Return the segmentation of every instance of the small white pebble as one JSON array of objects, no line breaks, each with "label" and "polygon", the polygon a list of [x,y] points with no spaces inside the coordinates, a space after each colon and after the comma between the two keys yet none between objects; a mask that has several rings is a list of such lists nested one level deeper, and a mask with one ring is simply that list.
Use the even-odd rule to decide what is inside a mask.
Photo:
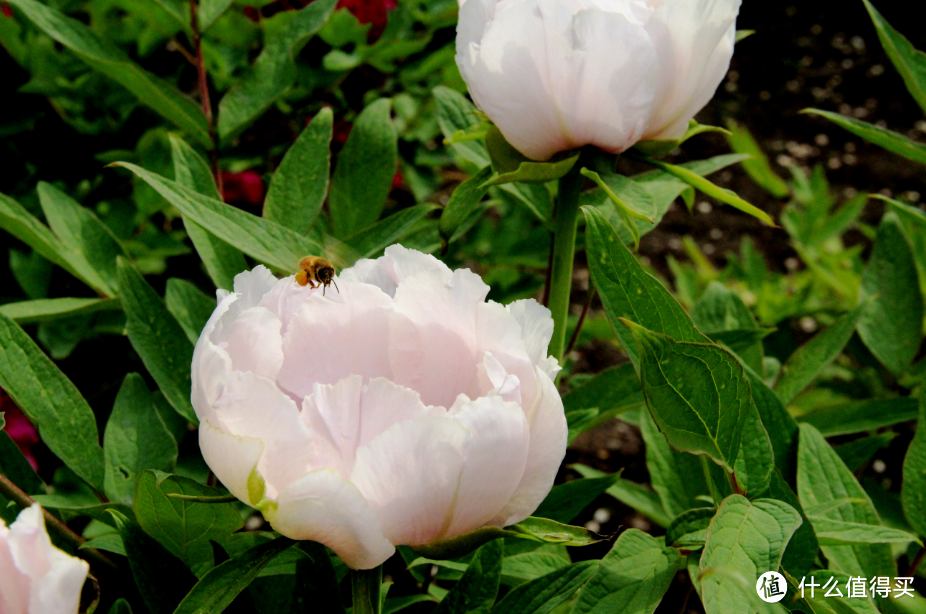
[{"label": "small white pebble", "polygon": [[802,330],[807,333],[811,333],[816,331],[818,327],[818,322],[813,318],[808,316],[804,316],[799,321],[799,325]]},{"label": "small white pebble", "polygon": [[789,271],[793,271],[799,269],[800,263],[798,259],[794,257],[790,257],[785,260],[784,264]]},{"label": "small white pebble", "polygon": [[609,522],[611,515],[611,510],[604,508],[598,508],[594,513],[593,517],[596,522],[603,524]]},{"label": "small white pebble", "polygon": [[712,210],[712,206],[709,202],[705,201],[701,201],[696,205],[696,209],[701,213],[706,214],[710,213]]},{"label": "small white pebble", "polygon": [[246,531],[255,531],[259,529],[263,526],[265,522],[263,517],[259,514],[256,514],[247,519],[245,526]]},{"label": "small white pebble", "polygon": [[872,468],[875,472],[880,474],[885,472],[887,468],[886,463],[880,459],[875,459],[872,464]]},{"label": "small white pebble", "polygon": [[825,147],[829,145],[830,141],[828,135],[822,133],[815,136],[814,140],[817,145],[821,147]]},{"label": "small white pebble", "polygon": [[586,522],[584,526],[585,529],[594,533],[599,533],[601,529],[600,525],[596,520],[591,520]]},{"label": "small white pebble", "polygon": [[715,241],[721,239],[723,236],[723,231],[718,228],[712,228],[709,233],[710,238]]}]

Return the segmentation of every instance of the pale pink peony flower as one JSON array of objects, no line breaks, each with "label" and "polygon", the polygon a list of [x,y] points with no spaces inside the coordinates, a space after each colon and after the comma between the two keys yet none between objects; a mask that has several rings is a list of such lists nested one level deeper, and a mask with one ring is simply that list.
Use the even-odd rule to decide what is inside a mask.
[{"label": "pale pink peony flower", "polygon": [[642,140],[676,140],[683,136],[692,117],[710,100],[729,68],[735,41],[735,23],[742,0],[462,0],[457,31],[456,61],[473,98],[515,148],[534,160],[546,160],[559,152],[591,144],[611,153],[620,153]]},{"label": "pale pink peony flower", "polygon": [[567,429],[562,402],[552,380],[560,367],[546,352],[554,327],[549,311],[531,299],[506,306],[484,300],[489,289],[477,275],[466,269],[452,270],[432,256],[395,245],[377,260],[362,260],[336,277],[339,290],[302,287],[291,277],[277,280],[262,266],[236,276],[234,293],[219,291],[219,304],[197,342],[192,367],[192,403],[200,420],[200,444],[206,462],[232,494],[261,510],[274,529],[291,538],[318,541],[330,547],[352,568],[372,568],[389,558],[397,545],[423,545],[461,535],[485,526],[507,526],[528,517],[548,494],[566,449]]},{"label": "pale pink peony flower", "polygon": [[88,563],[58,550],[51,542],[45,528],[42,510],[38,504],[34,504],[29,508],[23,510],[9,528],[0,518],[0,613],[5,614],[77,614],[79,606],[81,590],[89,571]]}]

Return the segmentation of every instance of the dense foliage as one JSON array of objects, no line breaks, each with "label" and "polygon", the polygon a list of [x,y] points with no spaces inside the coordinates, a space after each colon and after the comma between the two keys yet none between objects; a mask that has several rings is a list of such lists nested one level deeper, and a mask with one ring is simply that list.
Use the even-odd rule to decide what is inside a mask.
[{"label": "dense foliage", "polygon": [[[305,254],[324,256],[341,269],[396,242],[479,272],[498,303],[550,296],[551,240],[564,173],[582,167],[576,274],[566,289],[569,313],[560,384],[572,443],[618,418],[643,436],[648,484],[627,479],[601,456],[571,452],[558,484],[530,520],[443,550],[401,549],[387,564],[383,612],[651,614],[662,605],[717,614],[780,610],[820,613],[923,612],[926,524],[926,418],[922,404],[926,213],[909,202],[876,194],[885,211],[876,225],[861,222],[869,194],[843,199],[830,188],[824,169],[795,166],[787,182],[778,175],[747,129],[731,121],[726,138],[732,153],[676,164],[647,151],[611,158],[589,150],[542,165],[523,160],[472,104],[454,60],[455,0],[340,0],[2,0],[0,61],[26,79],[0,116],[0,219],[7,260],[0,311],[0,517],[9,523],[33,500],[52,513],[47,522],[57,546],[88,559],[94,580],[84,587],[82,612],[342,612],[353,603],[347,567],[321,545],[282,538],[216,481],[200,454],[190,393],[193,347],[214,307],[216,289],[232,289],[234,275],[260,262],[281,276],[293,274]],[[720,269],[690,239],[682,242],[688,260],[667,259],[672,283],[634,251],[672,207],[692,209],[706,197],[770,222],[768,214],[705,178],[740,164],[758,188],[787,203],[778,219],[800,261],[782,271],[748,238]],[[883,46],[914,99],[926,113],[926,59],[865,0]],[[806,110],[917,165],[926,164],[926,145],[846,114]],[[849,578],[889,578],[889,590],[851,599],[802,591],[810,577],[848,589]],[[766,570],[784,573],[788,595],[775,606],[757,600],[753,582]],[[612,505],[631,507],[643,530],[617,527],[592,511]],[[904,456],[902,479],[871,479],[886,448]],[[899,596],[895,578],[912,577],[918,597]],[[591,368],[597,353],[620,356],[605,370]]]}]

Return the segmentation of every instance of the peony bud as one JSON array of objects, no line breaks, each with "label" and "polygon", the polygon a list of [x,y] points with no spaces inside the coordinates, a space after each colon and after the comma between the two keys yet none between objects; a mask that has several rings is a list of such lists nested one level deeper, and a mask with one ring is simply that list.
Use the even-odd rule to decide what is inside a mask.
[{"label": "peony bud", "polygon": [[53,546],[46,531],[41,507],[36,503],[23,511],[8,529],[0,518],[0,611],[4,614],[77,614],[79,606],[81,590],[89,570],[88,564],[83,560],[70,556]]},{"label": "peony bud", "polygon": [[261,510],[276,531],[294,539],[314,540],[331,547],[352,569],[372,568],[389,558],[397,545],[424,545],[462,535],[485,526],[505,527],[531,515],[549,491],[566,450],[567,429],[563,405],[553,381],[559,365],[546,352],[554,327],[549,311],[531,299],[506,306],[485,300],[489,287],[467,269],[452,270],[432,256],[395,245],[377,260],[362,260],[336,278],[337,289],[302,287],[293,276],[277,280],[262,266],[236,276],[233,294],[219,290],[219,304],[197,342],[192,365],[192,403],[200,420],[200,446],[207,464],[236,497]]},{"label": "peony bud", "polygon": [[457,63],[473,98],[513,146],[531,159],[546,160],[557,153],[591,144],[610,153],[620,153],[642,140],[678,140],[685,134],[691,118],[709,101],[729,67],[735,40],[735,23],[741,0],[513,0],[462,0],[457,31]]},{"label": "peony bud", "polygon": [[4,412],[6,425],[3,429],[21,451],[34,470],[38,470],[38,464],[32,452],[32,447],[40,442],[40,438],[36,429],[22,411],[13,401],[6,392],[0,389],[0,412]]},{"label": "peony bud", "polygon": [[249,169],[244,171],[235,173],[228,171],[222,171],[223,197],[224,202],[250,206],[257,206],[262,204],[265,196],[265,186],[261,175],[253,170]]}]

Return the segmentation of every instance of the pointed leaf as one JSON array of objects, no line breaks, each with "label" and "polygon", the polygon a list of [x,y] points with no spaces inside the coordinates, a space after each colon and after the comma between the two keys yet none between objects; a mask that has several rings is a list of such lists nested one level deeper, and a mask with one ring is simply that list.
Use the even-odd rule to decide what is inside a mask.
[{"label": "pointed leaf", "polygon": [[268,40],[252,67],[225,95],[219,102],[218,131],[221,141],[226,142],[244,130],[295,85],[297,76],[295,57],[308,40],[325,24],[336,4],[336,0],[319,0],[295,13],[290,22]]},{"label": "pointed leaf", "polygon": [[583,168],[581,172],[584,176],[593,180],[608,196],[615,206],[624,211],[631,216],[654,224],[658,211],[650,193],[636,183],[632,179],[616,173],[599,173]]},{"label": "pointed leaf", "polygon": [[757,410],[753,404],[746,410],[741,443],[734,465],[734,475],[743,493],[753,499],[768,488],[775,465],[775,458],[770,439]]},{"label": "pointed leaf", "polygon": [[598,561],[585,561],[567,566],[541,577],[521,585],[511,590],[494,606],[493,611],[502,612],[506,614],[549,614],[564,602],[571,598],[589,579],[597,573],[599,566]]},{"label": "pointed leaf", "polygon": [[792,400],[817,377],[821,370],[833,362],[840,354],[852,335],[867,305],[863,304],[842,317],[793,353],[782,367],[780,376],[774,390],[784,404]]},{"label": "pointed leaf", "polygon": [[0,313],[15,321],[20,326],[34,323],[49,322],[65,318],[105,311],[121,311],[121,301],[117,298],[109,299],[75,298],[57,298],[55,299],[41,299],[8,303],[0,306]]},{"label": "pointed leaf", "polygon": [[747,413],[754,410],[750,389],[742,367],[733,355],[720,347],[701,343],[678,342],[666,336],[653,332],[626,320],[622,320],[630,330],[639,346],[640,375],[647,404],[654,419],[672,446],[678,450],[695,454],[706,454],[729,471],[733,470]]},{"label": "pointed leaf", "polygon": [[790,190],[786,182],[777,174],[773,171],[767,157],[748,130],[748,129],[731,120],[727,124],[730,131],[727,141],[733,151],[749,155],[750,159],[742,161],[743,168],[756,183],[776,198],[788,198]]},{"label": "pointed leaf", "polygon": [[127,320],[128,339],[164,395],[177,412],[194,424],[199,424],[190,402],[191,380],[190,367],[192,363],[193,349],[182,328],[157,294],[138,272],[121,258],[118,267],[119,285]]},{"label": "pointed leaf", "polygon": [[284,537],[279,537],[271,541],[257,546],[237,557],[228,560],[208,571],[186,596],[173,614],[218,614],[224,611],[235,599],[258,575],[271,561],[297,542]]},{"label": "pointed leaf", "polygon": [[717,511],[715,508],[702,508],[689,509],[675,518],[667,529],[665,538],[666,544],[678,548],[693,550],[702,548],[706,542],[707,530]]},{"label": "pointed leaf", "polygon": [[[778,570],[785,548],[802,521],[798,512],[784,502],[771,499],[760,499],[752,502],[739,495],[732,495],[723,501],[707,531],[707,540],[700,561],[701,572],[716,567],[728,567],[739,571],[747,578],[757,578],[764,572]],[[729,588],[721,577],[712,575],[701,579],[702,598],[706,614],[751,614],[753,610],[750,603],[741,595]]]},{"label": "pointed leaf", "polygon": [[[800,439],[798,461],[797,490],[802,505],[812,524],[818,518],[880,526],[880,519],[868,495],[832,448],[813,426],[803,423],[800,427]],[[883,544],[858,544],[842,546],[822,546],[823,552],[832,567],[854,576],[895,576],[896,568],[889,545]]]},{"label": "pointed leaf", "polygon": [[318,214],[327,195],[331,154],[330,145],[332,137],[333,113],[327,106],[319,112],[302,132],[287,152],[273,176],[264,204],[263,216],[301,234],[308,232]]},{"label": "pointed leaf", "polygon": [[880,40],[891,61],[903,78],[908,90],[922,109],[926,112],[926,54],[914,48],[907,38],[894,29],[875,8],[869,0],[863,0],[870,15]]},{"label": "pointed leaf", "polygon": [[811,517],[815,532],[821,546],[828,546],[861,543],[895,543],[906,544],[912,542],[920,543],[916,536],[905,531],[882,526],[877,526],[818,517]]},{"label": "pointed leaf", "polygon": [[705,481],[703,469],[699,459],[692,455],[677,451],[670,446],[665,436],[658,428],[649,411],[642,411],[640,423],[641,432],[645,444],[646,464],[652,487],[659,495],[663,507],[670,517],[674,517],[694,507],[700,507],[704,504],[696,498],[700,495],[710,494],[709,487]]},{"label": "pointed leaf", "polygon": [[180,559],[199,577],[213,567],[213,550],[210,542],[224,543],[231,534],[243,526],[243,520],[232,503],[201,503],[172,498],[167,494],[175,494],[199,496],[219,496],[221,491],[204,486],[187,478],[154,471],[145,471],[138,479],[134,508],[140,526],[174,555]]},{"label": "pointed leaf", "polygon": [[471,562],[463,576],[435,609],[433,614],[466,614],[480,607],[489,608],[494,602],[498,592],[502,569],[502,560],[504,549],[504,540],[496,539],[480,547],[476,552]]},{"label": "pointed leaf", "polygon": [[877,358],[895,375],[900,375],[909,367],[921,344],[924,309],[924,304],[913,254],[896,217],[890,214],[883,218],[876,237],[874,247],[863,276],[859,293],[859,304],[870,303],[864,311],[858,323],[857,329],[862,340]]},{"label": "pointed leaf", "polygon": [[646,272],[625,246],[603,215],[594,208],[585,207],[587,245],[588,259],[593,283],[598,290],[606,313],[623,347],[634,364],[639,365],[637,345],[631,333],[618,320],[625,318],[681,341],[709,341],[695,327],[677,300],[654,278]]},{"label": "pointed leaf", "polygon": [[43,443],[76,474],[97,490],[102,490],[104,461],[95,417],[91,408],[74,385],[22,329],[6,316],[0,314],[0,386],[38,429]]},{"label": "pointed leaf", "polygon": [[397,158],[397,135],[390,117],[391,102],[387,99],[380,99],[366,107],[354,123],[352,130],[338,158],[338,163],[331,178],[329,209],[335,233],[341,237],[350,236],[365,229],[379,219],[391,187],[396,170]]},{"label": "pointed leaf", "polygon": [[677,549],[664,547],[657,539],[641,531],[631,528],[621,534],[610,551],[601,561],[598,571],[583,587],[571,614],[603,613],[616,614],[653,614],[673,580],[680,563],[680,557]]},{"label": "pointed leaf", "polygon": [[387,247],[395,243],[407,235],[414,228],[416,224],[438,206],[431,204],[424,204],[405,208],[375,223],[354,235],[345,239],[345,243],[362,257],[368,258],[377,256]]},{"label": "pointed leaf", "polygon": [[206,323],[216,307],[216,300],[200,291],[196,286],[185,280],[177,278],[172,278],[167,281],[165,296],[166,307],[183,329],[191,343],[195,345]]},{"label": "pointed leaf", "polygon": [[547,518],[562,523],[569,523],[600,495],[616,482],[620,477],[619,473],[607,477],[578,479],[554,487],[534,513],[534,517]]},{"label": "pointed leaf", "polygon": [[812,425],[825,436],[833,436],[872,431],[898,423],[916,419],[918,412],[916,399],[908,396],[903,398],[876,399],[836,404],[822,407],[799,416],[799,421]]},{"label": "pointed leaf", "polygon": [[169,472],[175,468],[178,452],[177,444],[160,417],[153,403],[152,395],[144,381],[138,374],[130,373],[124,379],[118,394],[104,434],[104,450],[105,458],[104,491],[110,500],[132,505],[138,477],[146,468]]},{"label": "pointed leaf", "polygon": [[257,259],[286,272],[293,273],[297,270],[299,260],[306,255],[320,255],[324,250],[315,242],[269,220],[255,216],[216,200],[208,198],[184,186],[129,163],[117,164],[130,170],[150,185],[184,214],[224,241]]},{"label": "pointed leaf", "polygon": [[439,224],[440,235],[445,239],[450,239],[454,234],[459,226],[476,210],[489,188],[483,185],[492,174],[491,166],[487,166],[461,183],[453,192],[442,212]]},{"label": "pointed leaf", "polygon": [[872,124],[831,112],[811,108],[803,111],[803,113],[821,116],[847,131],[863,139],[914,162],[926,164],[926,146],[911,140],[899,133]]},{"label": "pointed leaf", "polygon": [[211,145],[206,119],[197,105],[167,82],[144,70],[129,59],[123,51],[107,40],[101,38],[88,27],[79,21],[68,17],[58,11],[35,0],[11,0],[10,3],[22,11],[37,27],[56,41],[70,50],[91,67],[119,83],[131,92],[144,104],[189,133],[200,143],[207,147]]}]

